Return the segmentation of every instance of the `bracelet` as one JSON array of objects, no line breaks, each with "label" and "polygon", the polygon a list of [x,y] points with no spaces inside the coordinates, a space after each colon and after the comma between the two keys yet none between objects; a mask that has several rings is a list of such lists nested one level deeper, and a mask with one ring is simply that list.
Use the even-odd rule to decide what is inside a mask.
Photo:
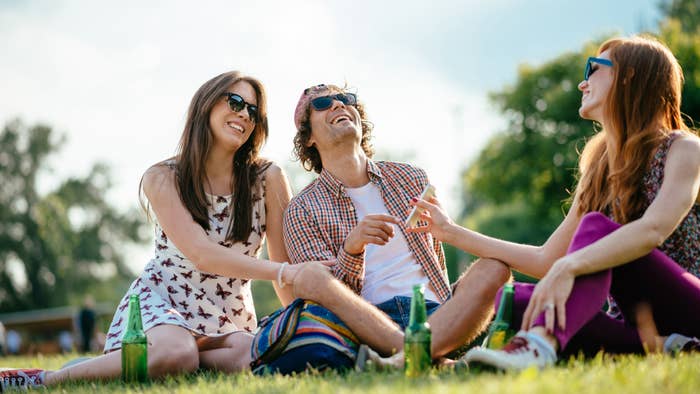
[{"label": "bracelet", "polygon": [[287,264],[288,266],[288,262],[283,262],[280,267],[277,274],[277,282],[278,286],[280,289],[285,287],[286,284],[282,281],[282,274],[284,269]]}]

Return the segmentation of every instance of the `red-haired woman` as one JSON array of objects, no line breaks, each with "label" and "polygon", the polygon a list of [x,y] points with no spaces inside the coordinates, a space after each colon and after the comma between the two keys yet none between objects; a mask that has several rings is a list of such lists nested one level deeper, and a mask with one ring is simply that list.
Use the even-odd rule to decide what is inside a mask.
[{"label": "red-haired woman", "polygon": [[[14,386],[50,385],[61,381],[115,378],[121,374],[121,338],[127,322],[128,295],[139,294],[144,326],[148,339],[148,371],[151,378],[173,373],[194,371],[201,367],[231,372],[249,368],[252,331],[257,325],[249,279],[272,280],[284,304],[292,300],[290,288],[279,289],[292,282],[303,265],[293,266],[278,263],[288,260],[282,238],[282,216],[291,196],[287,180],[279,167],[258,156],[268,134],[266,97],[263,85],[256,79],[237,72],[228,72],[213,78],[200,87],[192,99],[176,156],[156,164],[147,170],[142,179],[142,190],[156,219],[155,255],[127,292],[115,314],[107,336],[105,355],[56,371],[30,370],[0,370],[0,383],[6,388]],[[266,234],[270,261],[257,258]]]},{"label": "red-haired woman", "polygon": [[[501,260],[519,271],[541,278],[537,285],[516,284],[514,317],[521,330],[502,350],[475,348],[466,353],[465,361],[482,363],[503,369],[520,369],[535,365],[541,367],[553,364],[560,352],[608,350],[624,352],[642,351],[642,338],[650,348],[659,347],[666,351],[700,350],[700,325],[700,140],[682,121],[680,107],[683,78],[681,68],[669,49],[654,39],[642,37],[612,39],[601,45],[597,57],[588,58],[584,79],[578,86],[583,95],[579,112],[582,117],[597,122],[603,127],[587,144],[580,158],[580,178],[573,197],[573,205],[564,220],[543,246],[538,247],[516,244],[487,237],[454,224],[442,211],[437,200],[413,202],[426,210],[422,217],[429,225],[411,231],[430,231],[438,238],[478,256]],[[617,320],[600,311],[609,294],[617,302],[625,321]],[[635,328],[637,320],[644,325]]]}]

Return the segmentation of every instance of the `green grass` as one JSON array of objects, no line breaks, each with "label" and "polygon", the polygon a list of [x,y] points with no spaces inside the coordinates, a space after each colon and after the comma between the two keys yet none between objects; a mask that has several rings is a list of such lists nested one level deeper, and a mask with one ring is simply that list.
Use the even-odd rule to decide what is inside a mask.
[{"label": "green grass", "polygon": [[[292,377],[273,376],[257,377],[249,373],[230,375],[208,372],[177,376],[157,381],[141,386],[125,386],[121,382],[69,383],[50,388],[51,392],[88,393],[98,392],[103,393],[143,392],[150,393],[310,393],[468,393],[535,393],[539,394],[572,392],[612,394],[625,393],[696,393],[700,391],[700,354],[673,357],[655,355],[647,357],[630,356],[618,357],[599,356],[590,360],[573,359],[543,371],[531,369],[519,373],[461,372],[434,369],[428,376],[416,379],[405,378],[401,372],[335,373],[307,373]],[[56,369],[76,355],[65,356],[9,357],[0,359],[0,366],[5,367],[11,366],[36,367]]]}]

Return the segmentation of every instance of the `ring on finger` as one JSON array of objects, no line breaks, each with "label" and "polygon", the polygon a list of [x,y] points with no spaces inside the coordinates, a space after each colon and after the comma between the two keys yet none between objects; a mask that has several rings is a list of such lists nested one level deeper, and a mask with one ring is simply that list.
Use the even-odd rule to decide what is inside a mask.
[{"label": "ring on finger", "polygon": [[546,303],[545,303],[543,307],[544,310],[553,310],[554,308],[554,303],[550,302]]}]

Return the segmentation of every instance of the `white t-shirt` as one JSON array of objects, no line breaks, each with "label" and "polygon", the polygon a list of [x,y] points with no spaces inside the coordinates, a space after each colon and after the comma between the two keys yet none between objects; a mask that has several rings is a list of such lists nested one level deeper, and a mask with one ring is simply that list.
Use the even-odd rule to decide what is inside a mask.
[{"label": "white t-shirt", "polygon": [[[361,294],[363,298],[373,304],[378,304],[388,300],[395,296],[412,296],[412,287],[416,284],[425,284],[425,300],[439,300],[422,267],[415,259],[401,230],[395,227],[393,236],[386,245],[368,244],[365,249],[365,279]],[[358,221],[362,220],[367,214],[389,214],[377,185],[371,182],[359,188],[346,188],[345,190],[352,201],[356,211]]]}]

